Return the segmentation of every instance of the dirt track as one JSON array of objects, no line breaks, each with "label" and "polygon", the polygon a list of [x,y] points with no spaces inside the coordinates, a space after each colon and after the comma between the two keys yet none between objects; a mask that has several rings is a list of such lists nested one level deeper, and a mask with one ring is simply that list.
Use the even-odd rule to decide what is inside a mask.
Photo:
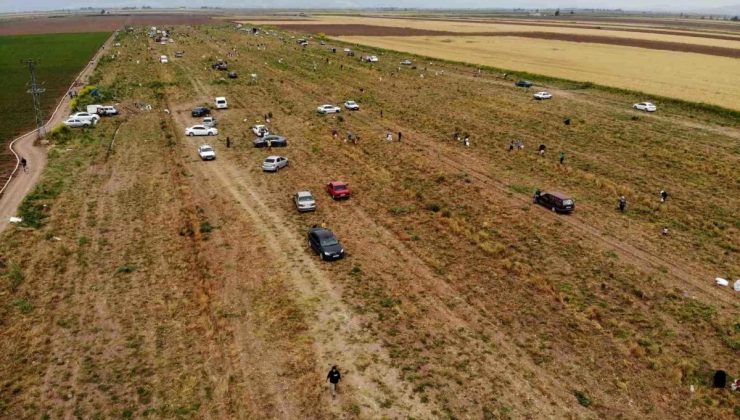
[{"label": "dirt track", "polygon": [[553,33],[547,32],[471,32],[461,33],[446,31],[435,31],[409,28],[354,24],[280,24],[279,27],[298,32],[322,33],[332,36],[461,36],[520,37],[573,42],[615,45],[651,49],[694,53],[734,58],[740,58],[740,49],[736,49],[720,47],[671,42],[587,35]]},{"label": "dirt track", "polygon": [[[28,172],[24,173],[21,168],[17,168],[6,189],[0,196],[0,232],[8,226],[10,217],[15,215],[17,209],[23,199],[33,188],[39,180],[47,162],[47,147],[34,144],[37,138],[35,130],[17,138],[10,145],[11,149],[20,157],[26,158],[28,162]],[[69,113],[69,96],[65,94],[61,99],[55,110],[46,124],[45,129],[49,131],[61,123]],[[73,82],[73,85],[77,83],[85,83],[94,70],[97,63],[101,56],[111,45],[113,41],[113,36],[111,36]]]},{"label": "dirt track", "polygon": [[24,19],[0,20],[0,35],[15,35],[57,33],[98,32],[108,32],[116,30],[128,25],[134,26],[185,25],[193,25],[215,23],[209,15],[177,14],[143,14],[117,15],[84,15],[37,17]]}]

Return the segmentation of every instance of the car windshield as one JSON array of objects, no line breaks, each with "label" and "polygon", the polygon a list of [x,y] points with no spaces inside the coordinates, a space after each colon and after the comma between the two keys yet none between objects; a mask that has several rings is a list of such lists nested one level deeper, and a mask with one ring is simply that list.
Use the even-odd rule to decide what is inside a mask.
[{"label": "car windshield", "polygon": [[269,158],[265,160],[265,163],[275,163],[276,160],[271,158]]},{"label": "car windshield", "polygon": [[322,247],[323,246],[330,246],[337,245],[338,243],[337,239],[333,237],[326,237],[320,239]]},{"label": "car windshield", "polygon": [[312,196],[301,196],[297,199],[301,202],[304,202],[313,201],[313,200]]},{"label": "car windshield", "polygon": [[203,152],[211,152],[213,151],[212,148],[208,147],[202,147],[201,150]]},{"label": "car windshield", "polygon": [[565,199],[567,200],[563,200],[563,205],[569,206],[567,205],[573,205],[573,200],[571,199]]},{"label": "car windshield", "polygon": [[343,184],[338,184],[340,185],[334,185],[334,190],[339,191],[343,191],[347,189],[347,186]]}]

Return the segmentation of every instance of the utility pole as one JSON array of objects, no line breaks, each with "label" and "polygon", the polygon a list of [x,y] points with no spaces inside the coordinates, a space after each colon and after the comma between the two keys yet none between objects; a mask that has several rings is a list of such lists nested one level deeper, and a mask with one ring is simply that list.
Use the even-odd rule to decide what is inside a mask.
[{"label": "utility pole", "polygon": [[41,94],[45,92],[45,89],[37,85],[35,69],[36,64],[36,60],[32,59],[28,59],[23,61],[23,63],[27,64],[29,70],[31,82],[31,87],[27,92],[31,94],[33,99],[34,112],[36,124],[38,130],[37,132],[38,138],[43,138],[45,135],[44,121],[42,113],[41,100]]}]

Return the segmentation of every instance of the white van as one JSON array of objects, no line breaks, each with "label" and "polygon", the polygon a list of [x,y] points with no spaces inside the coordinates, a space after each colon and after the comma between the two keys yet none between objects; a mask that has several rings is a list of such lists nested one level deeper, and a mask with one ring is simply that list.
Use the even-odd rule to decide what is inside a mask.
[{"label": "white van", "polygon": [[97,114],[100,107],[101,109],[102,105],[87,105],[86,109],[87,113],[93,114]]},{"label": "white van", "polygon": [[215,100],[215,105],[216,109],[227,109],[228,107],[227,101],[225,97],[216,97]]}]

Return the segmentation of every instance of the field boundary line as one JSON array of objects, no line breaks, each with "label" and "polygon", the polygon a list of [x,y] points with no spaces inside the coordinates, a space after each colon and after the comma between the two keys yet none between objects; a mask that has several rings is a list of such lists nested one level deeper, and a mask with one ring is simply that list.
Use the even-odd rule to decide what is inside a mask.
[{"label": "field boundary line", "polygon": [[[48,125],[50,125],[55,116],[65,101],[65,98],[68,93],[75,85],[80,78],[94,63],[97,64],[97,60],[107,44],[115,35],[115,31],[101,46],[86,65],[76,76],[66,90],[64,96],[62,96],[54,110],[50,115],[48,121],[44,124],[44,128],[48,130]],[[0,199],[2,197],[9,184],[16,174],[20,165],[20,158],[13,148],[13,145],[19,140],[27,136],[29,136],[37,132],[39,128],[37,128],[15,138],[10,142],[8,147],[15,157],[16,159],[16,165],[14,169],[3,186],[0,190]]]}]

